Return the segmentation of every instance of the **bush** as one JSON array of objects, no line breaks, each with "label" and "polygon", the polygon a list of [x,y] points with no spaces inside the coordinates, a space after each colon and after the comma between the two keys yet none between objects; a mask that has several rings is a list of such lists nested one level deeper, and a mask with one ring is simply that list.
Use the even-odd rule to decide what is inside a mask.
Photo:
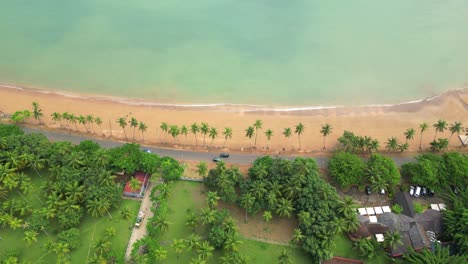
[{"label": "bush", "polygon": [[0,123],[0,138],[5,137],[12,135],[22,135],[25,133],[19,127],[15,125],[11,125],[3,124]]},{"label": "bush", "polygon": [[403,208],[398,204],[394,204],[392,207],[392,212],[394,212],[396,214],[401,214],[403,210]]},{"label": "bush", "polygon": [[79,247],[80,245],[80,231],[76,228],[72,228],[70,229],[59,233],[58,238],[58,242],[61,243],[68,244],[71,250]]},{"label": "bush", "polygon": [[418,203],[414,203],[414,209],[416,213],[423,213],[423,212],[425,208],[422,204]]},{"label": "bush", "polygon": [[347,188],[351,185],[360,183],[362,179],[365,167],[365,164],[361,158],[354,154],[346,152],[338,152],[330,159],[329,164],[329,173],[331,178],[342,188]]}]

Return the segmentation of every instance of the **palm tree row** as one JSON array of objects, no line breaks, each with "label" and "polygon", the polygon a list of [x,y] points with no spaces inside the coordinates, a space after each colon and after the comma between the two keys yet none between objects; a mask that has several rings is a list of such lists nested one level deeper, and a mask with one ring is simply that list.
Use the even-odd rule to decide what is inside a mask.
[{"label": "palm tree row", "polygon": [[[203,146],[206,146],[205,141],[206,143],[206,136],[208,136],[211,140],[210,146],[212,146],[214,141],[219,135],[217,128],[211,127],[206,123],[202,122],[200,125],[195,122],[188,127],[185,125],[180,126],[176,125],[171,125],[166,122],[162,122],[160,126],[161,131],[166,135],[172,135],[174,142],[179,142],[178,135],[185,135],[185,141],[187,141],[187,137],[189,132],[193,134],[197,145],[198,145],[198,140],[197,136],[199,133],[203,135]],[[232,127],[225,127],[222,133],[223,138],[224,136],[223,148],[225,147],[227,140],[232,138],[233,132]]]}]

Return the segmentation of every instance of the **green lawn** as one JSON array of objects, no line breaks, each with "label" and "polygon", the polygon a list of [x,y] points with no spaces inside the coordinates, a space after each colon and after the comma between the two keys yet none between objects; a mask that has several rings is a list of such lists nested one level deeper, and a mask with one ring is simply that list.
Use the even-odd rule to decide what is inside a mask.
[{"label": "green lawn", "polygon": [[380,264],[386,264],[391,262],[384,256],[379,256],[371,260],[367,260],[357,254],[357,252],[353,251],[352,246],[352,241],[343,233],[339,234],[337,234],[334,241],[335,245],[335,249],[333,253],[334,256],[336,256],[357,260],[361,260],[365,262],[365,263]]},{"label": "green lawn", "polygon": [[[110,212],[114,220],[111,221],[108,215],[98,218],[85,216],[78,228],[81,232],[81,246],[70,253],[71,263],[82,264],[86,258],[92,235],[95,229],[94,240],[104,237],[105,229],[113,225],[117,231],[117,235],[109,240],[112,244],[112,249],[122,255],[124,255],[131,231],[129,227],[133,225],[134,218],[127,220],[122,220],[118,208]],[[48,253],[43,247],[48,238],[55,240],[58,232],[57,225],[53,222],[46,230],[50,237],[43,232],[38,235],[37,241],[29,245],[23,240],[24,234],[24,229],[11,230],[10,228],[2,228],[0,235],[0,255],[5,252],[12,251],[18,252],[22,260],[30,261],[33,263],[56,263],[56,257],[54,253]],[[43,198],[39,186],[41,186],[45,179],[45,174],[41,179],[35,174],[30,174],[34,188],[25,198],[28,200],[32,207],[37,208],[41,207],[40,198],[44,203],[46,198]],[[135,218],[140,207],[140,201],[128,200],[123,200],[121,206],[129,207],[132,211]],[[17,198],[22,199],[18,193],[14,192],[8,198]]]},{"label": "green lawn", "polygon": [[[184,238],[193,231],[185,225],[185,220],[186,212],[190,210],[197,211],[204,206],[204,195],[200,194],[203,188],[200,183],[180,181],[174,185],[171,197],[169,199],[169,206],[171,209],[171,213],[168,217],[168,220],[171,224],[167,233],[162,236],[161,240],[165,245],[166,250],[168,250],[168,257],[166,263],[189,263],[192,258],[197,255],[191,252],[184,251],[179,258],[170,246],[170,242],[175,238]],[[276,263],[278,256],[281,251],[282,246],[250,240],[243,238],[243,243],[240,247],[240,252],[248,258],[250,263]],[[299,249],[295,248],[289,248],[291,251],[291,257],[292,263],[310,263],[310,258]],[[214,256],[208,263],[219,263],[218,259],[223,255],[222,251],[215,251]],[[203,230],[197,230],[198,232]]]}]

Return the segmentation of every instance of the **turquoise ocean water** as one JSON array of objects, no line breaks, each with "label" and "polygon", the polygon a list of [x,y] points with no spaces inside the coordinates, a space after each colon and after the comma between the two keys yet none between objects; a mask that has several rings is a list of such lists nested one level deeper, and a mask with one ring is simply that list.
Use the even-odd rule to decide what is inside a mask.
[{"label": "turquoise ocean water", "polygon": [[20,85],[81,93],[140,98],[167,103],[231,103],[277,105],[336,105],[394,103],[422,98],[468,83],[468,0],[396,0],[392,1],[358,0],[349,1],[337,0],[194,0],[79,0],[75,1],[53,0],[2,0],[0,6],[0,83]]}]

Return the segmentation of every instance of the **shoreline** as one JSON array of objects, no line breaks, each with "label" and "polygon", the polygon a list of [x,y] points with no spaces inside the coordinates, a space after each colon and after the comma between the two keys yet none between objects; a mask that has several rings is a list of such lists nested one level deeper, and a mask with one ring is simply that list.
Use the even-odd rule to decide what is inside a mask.
[{"label": "shoreline", "polygon": [[183,108],[191,109],[192,108],[222,110],[226,108],[244,112],[287,112],[308,111],[345,108],[357,108],[380,107],[398,107],[398,106],[415,104],[434,100],[448,93],[468,90],[468,84],[461,88],[449,89],[439,94],[418,99],[397,103],[367,104],[350,106],[342,105],[321,105],[299,106],[270,106],[266,104],[248,104],[226,103],[195,103],[191,104],[179,103],[165,103],[157,102],[154,100],[149,100],[134,98],[130,98],[106,95],[96,95],[77,93],[58,90],[52,90],[5,84],[0,83],[0,89],[9,89],[44,94],[51,94],[71,98],[86,100],[107,101],[134,106],[151,106],[160,107]]},{"label": "shoreline", "polygon": [[[419,148],[419,124],[426,121],[430,126],[423,136],[422,145],[427,147],[434,135],[433,123],[440,119],[446,120],[449,124],[457,121],[462,122],[464,126],[468,126],[468,87],[448,91],[442,94],[426,99],[393,105],[344,106],[340,107],[287,109],[232,105],[198,106],[165,105],[156,103],[146,104],[146,101],[137,101],[132,104],[121,100],[115,101],[110,98],[81,97],[65,95],[52,91],[42,91],[19,88],[7,88],[0,84],[0,112],[11,114],[18,110],[31,109],[31,102],[38,102],[44,113],[43,120],[47,128],[86,134],[95,137],[112,138],[121,141],[125,139],[123,131],[115,121],[120,117],[135,118],[149,126],[143,138],[139,130],[135,130],[135,141],[140,144],[180,149],[212,150],[221,149],[237,152],[249,152],[270,154],[329,153],[345,130],[351,131],[358,135],[379,139],[381,152],[385,147],[385,143],[388,138],[395,136],[400,142],[404,142],[403,132],[408,128],[414,128],[417,132],[410,144],[409,152],[416,152]],[[186,137],[182,135],[175,139],[161,131],[160,126],[162,121],[170,124],[190,126],[193,122],[206,122],[211,127],[217,128],[219,134],[213,141],[206,136],[206,146],[202,147],[203,135],[198,134],[196,140],[190,132]],[[68,112],[77,115],[91,115],[100,117],[103,121],[101,130],[94,124],[94,133],[90,133],[79,123],[77,132],[72,124],[68,130],[53,122],[50,116],[53,112]],[[245,136],[245,129],[258,119],[263,120],[263,129],[259,130],[256,150],[252,148],[254,138],[250,139]],[[323,137],[320,133],[321,124],[330,123],[333,127],[333,132],[326,140],[328,151],[322,152]],[[299,151],[298,137],[294,132],[294,127],[300,122],[306,126],[301,138],[302,147]],[[222,133],[225,127],[232,127],[233,137],[227,140],[225,149]],[[287,126],[293,130],[292,138],[286,138],[281,134]],[[457,148],[461,144],[455,135],[450,142],[450,148]],[[125,131],[128,137],[128,142],[132,141],[133,129],[127,125]],[[271,141],[266,140],[265,132],[268,128],[274,131]],[[449,138],[451,132],[445,131],[437,136]],[[33,125],[38,124],[32,117],[27,123]]]}]

